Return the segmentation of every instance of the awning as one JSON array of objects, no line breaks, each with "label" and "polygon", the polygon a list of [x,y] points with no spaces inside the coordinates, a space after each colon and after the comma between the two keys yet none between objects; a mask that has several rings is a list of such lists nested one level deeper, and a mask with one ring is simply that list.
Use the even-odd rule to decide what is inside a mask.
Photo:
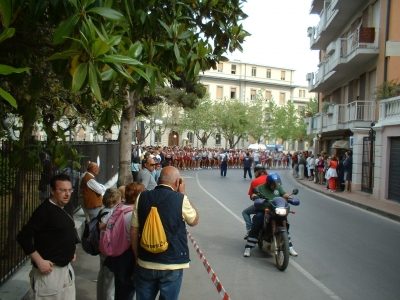
[{"label": "awning", "polygon": [[332,148],[337,149],[349,149],[349,141],[347,140],[339,140],[335,142],[334,142],[332,146]]}]

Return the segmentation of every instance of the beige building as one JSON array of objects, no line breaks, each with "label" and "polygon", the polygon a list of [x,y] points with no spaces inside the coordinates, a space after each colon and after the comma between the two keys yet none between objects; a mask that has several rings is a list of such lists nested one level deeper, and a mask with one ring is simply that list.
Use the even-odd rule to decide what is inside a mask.
[{"label": "beige building", "polygon": [[340,154],[350,148],[353,152],[353,167],[352,190],[371,193],[378,199],[400,200],[400,179],[394,175],[400,167],[399,151],[400,147],[400,99],[396,98],[376,102],[376,90],[386,82],[400,78],[400,22],[395,13],[400,11],[400,1],[380,0],[334,0],[330,1],[312,0],[310,14],[320,14],[320,23],[308,29],[311,50],[320,50],[320,61],[317,71],[307,75],[310,91],[319,94],[320,113],[316,116],[307,119],[308,133],[315,134],[316,145],[319,150]]}]

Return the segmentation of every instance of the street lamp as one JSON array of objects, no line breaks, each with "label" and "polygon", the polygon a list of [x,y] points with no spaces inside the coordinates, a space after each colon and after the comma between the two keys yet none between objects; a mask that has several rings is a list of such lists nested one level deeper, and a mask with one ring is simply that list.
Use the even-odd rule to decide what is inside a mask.
[{"label": "street lamp", "polygon": [[176,140],[177,136],[175,133],[173,136],[174,140],[173,145],[176,146]]}]

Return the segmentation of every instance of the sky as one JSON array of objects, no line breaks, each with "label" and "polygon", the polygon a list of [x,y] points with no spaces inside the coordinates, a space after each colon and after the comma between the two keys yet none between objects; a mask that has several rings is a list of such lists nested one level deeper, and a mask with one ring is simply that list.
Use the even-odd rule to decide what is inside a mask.
[{"label": "sky", "polygon": [[247,63],[254,63],[276,67],[295,69],[295,84],[304,85],[308,85],[306,78],[306,74],[317,70],[318,58],[318,50],[310,51],[310,40],[307,34],[307,28],[311,26],[316,26],[319,21],[318,15],[309,15],[312,0],[246,0],[249,2],[243,4],[243,10],[249,17],[242,22],[244,29],[253,35],[246,38],[243,46],[243,52],[236,51],[226,56],[231,60],[237,59]]}]

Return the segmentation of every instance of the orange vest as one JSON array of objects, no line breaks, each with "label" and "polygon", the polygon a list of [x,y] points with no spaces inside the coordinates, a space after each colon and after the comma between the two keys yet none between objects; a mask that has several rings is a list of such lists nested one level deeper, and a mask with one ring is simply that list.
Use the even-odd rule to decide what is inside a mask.
[{"label": "orange vest", "polygon": [[82,180],[81,186],[83,197],[83,202],[86,209],[91,209],[103,206],[102,201],[102,195],[95,192],[91,189],[88,187],[87,183],[90,179],[94,179],[94,176],[88,173],[87,173]]}]

